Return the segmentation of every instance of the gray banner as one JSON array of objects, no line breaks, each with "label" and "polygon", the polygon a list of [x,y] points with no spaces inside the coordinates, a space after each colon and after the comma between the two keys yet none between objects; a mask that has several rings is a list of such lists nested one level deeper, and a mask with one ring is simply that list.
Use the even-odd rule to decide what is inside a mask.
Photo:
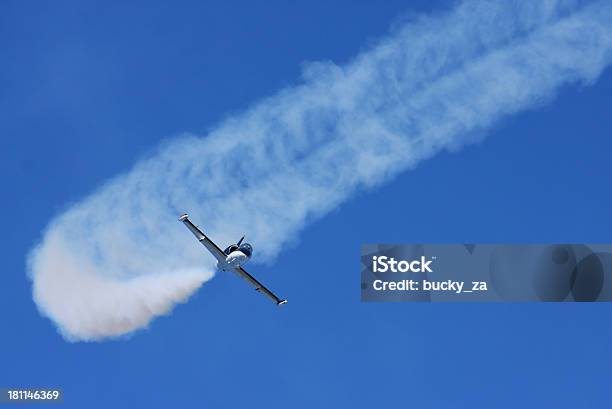
[{"label": "gray banner", "polygon": [[25,388],[17,387],[15,388],[0,388],[0,403],[58,403],[63,402],[63,393],[61,389],[53,388]]},{"label": "gray banner", "polygon": [[565,302],[580,301],[585,302],[612,301],[612,244],[371,244],[361,246],[361,301],[418,301],[422,302],[451,301],[544,301]]}]

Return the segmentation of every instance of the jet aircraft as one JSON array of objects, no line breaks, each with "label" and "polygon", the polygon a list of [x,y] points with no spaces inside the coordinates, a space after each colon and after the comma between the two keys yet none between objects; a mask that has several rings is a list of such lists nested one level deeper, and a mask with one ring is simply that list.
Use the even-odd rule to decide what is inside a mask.
[{"label": "jet aircraft", "polygon": [[223,251],[195,225],[189,219],[188,214],[182,214],[179,218],[198,240],[217,260],[217,269],[224,271],[232,271],[245,279],[254,286],[257,291],[261,292],[272,300],[278,305],[286,304],[287,300],[278,297],[252,276],[242,267],[250,258],[253,251],[252,247],[249,243],[243,242],[244,236],[235,244],[231,244]]}]

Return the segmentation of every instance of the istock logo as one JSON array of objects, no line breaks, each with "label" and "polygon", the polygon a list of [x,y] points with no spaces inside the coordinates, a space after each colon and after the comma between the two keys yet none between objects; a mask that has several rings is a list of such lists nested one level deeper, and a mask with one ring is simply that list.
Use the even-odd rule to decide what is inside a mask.
[{"label": "istock logo", "polygon": [[397,261],[394,257],[380,256],[372,256],[372,272],[381,272],[383,273],[388,271],[393,272],[433,272],[430,266],[434,259],[427,260],[423,255],[419,260],[408,261],[404,260]]}]

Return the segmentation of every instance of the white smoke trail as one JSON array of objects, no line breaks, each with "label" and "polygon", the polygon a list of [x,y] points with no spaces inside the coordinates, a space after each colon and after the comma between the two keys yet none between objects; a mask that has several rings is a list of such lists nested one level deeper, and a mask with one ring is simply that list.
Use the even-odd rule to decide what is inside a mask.
[{"label": "white smoke trail", "polygon": [[206,137],[184,136],[162,146],[157,153],[137,164],[131,171],[114,179],[52,221],[39,244],[28,256],[35,300],[42,313],[54,320],[65,337],[72,340],[90,340],[121,335],[147,325],[153,317],[168,312],[176,302],[182,301],[213,275],[213,263],[176,219],[181,212],[189,212],[213,238],[225,244],[247,233],[259,260],[271,258],[309,220],[322,216],[358,189],[372,187],[444,149],[455,149],[469,141],[469,136],[489,127],[502,117],[547,101],[565,84],[593,82],[612,60],[612,2],[547,1],[466,1],[447,14],[415,19],[343,67],[326,62],[308,65],[302,85],[286,89],[221,124]]}]

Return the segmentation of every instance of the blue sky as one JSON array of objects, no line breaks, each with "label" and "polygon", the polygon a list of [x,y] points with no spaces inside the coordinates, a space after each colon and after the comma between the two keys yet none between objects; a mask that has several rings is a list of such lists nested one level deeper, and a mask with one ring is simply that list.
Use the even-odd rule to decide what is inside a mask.
[{"label": "blue sky", "polygon": [[2,53],[0,104],[0,162],[3,191],[2,212],[4,276],[0,297],[3,327],[0,349],[0,386],[57,386],[64,389],[67,407],[265,407],[359,407],[608,408],[612,352],[609,304],[362,304],[359,300],[359,245],[369,242],[610,242],[612,198],[610,169],[612,73],[608,69],[593,87],[564,87],[553,102],[503,120],[481,142],[454,153],[442,153],[379,188],[363,192],[302,232],[298,241],[282,253],[273,265],[251,267],[253,274],[290,299],[288,307],[279,311],[257,296],[243,282],[221,274],[205,285],[190,301],[127,340],[96,343],[66,343],[51,322],[38,314],[25,271],[25,256],[51,218],[156,147],[158,143],[184,131],[203,133],[229,115],[297,80],[303,61],[330,60],[341,64],[383,34],[403,15],[448,8],[449,2],[349,2],[310,2],[295,6],[280,2],[194,2],[178,8],[165,4],[108,5],[91,2],[58,2],[35,9],[13,1],[4,5],[0,20],[0,49]]}]

